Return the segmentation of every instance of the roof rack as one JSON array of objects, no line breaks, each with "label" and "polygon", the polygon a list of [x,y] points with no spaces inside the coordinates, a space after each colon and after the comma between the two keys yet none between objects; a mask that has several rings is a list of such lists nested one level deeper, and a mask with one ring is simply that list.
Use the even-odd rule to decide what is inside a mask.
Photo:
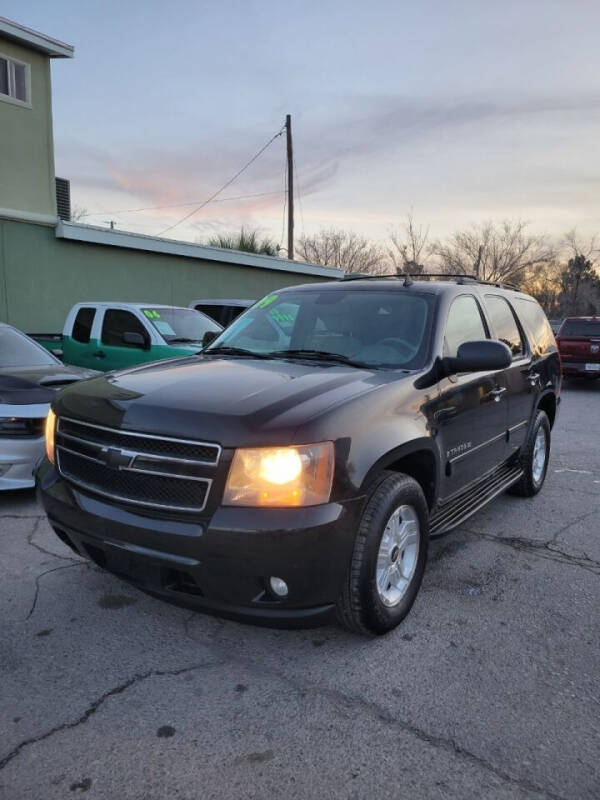
[{"label": "roof rack", "polygon": [[426,273],[409,273],[387,274],[376,275],[368,274],[353,273],[351,274],[346,274],[337,280],[345,281],[364,280],[401,280],[406,281],[407,276],[418,280],[416,281],[433,279],[440,280],[456,281],[457,284],[472,283],[487,285],[510,290],[520,291],[519,287],[513,284],[505,282],[487,281],[468,274]]}]

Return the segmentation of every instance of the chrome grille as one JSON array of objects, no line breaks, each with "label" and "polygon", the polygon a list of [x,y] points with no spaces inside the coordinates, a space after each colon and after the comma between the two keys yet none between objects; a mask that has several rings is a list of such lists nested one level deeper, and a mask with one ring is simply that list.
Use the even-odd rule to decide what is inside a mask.
[{"label": "chrome grille", "polygon": [[89,442],[116,447],[134,450],[140,453],[151,453],[157,455],[193,460],[199,463],[214,465],[218,463],[221,449],[219,445],[127,431],[76,421],[68,418],[61,417],[59,424],[60,433],[78,438],[82,438]]},{"label": "chrome grille", "polygon": [[107,428],[60,417],[58,421],[56,440],[57,471],[68,481],[81,488],[124,503],[185,512],[201,512],[205,507],[212,482],[212,467],[217,465],[222,450],[219,445]]}]

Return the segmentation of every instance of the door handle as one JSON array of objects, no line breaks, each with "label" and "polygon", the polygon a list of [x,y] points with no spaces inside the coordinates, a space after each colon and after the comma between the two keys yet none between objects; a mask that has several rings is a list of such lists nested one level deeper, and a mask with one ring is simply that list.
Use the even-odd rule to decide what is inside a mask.
[{"label": "door handle", "polygon": [[451,418],[457,414],[457,409],[454,407],[449,407],[438,410],[434,414],[434,420],[438,423]]},{"label": "door handle", "polygon": [[103,351],[99,350],[91,354],[96,358],[106,358],[106,354]]},{"label": "door handle", "polygon": [[502,395],[507,391],[506,387],[500,387],[491,391],[490,393],[493,397],[494,398],[494,402],[500,402],[501,398]]}]

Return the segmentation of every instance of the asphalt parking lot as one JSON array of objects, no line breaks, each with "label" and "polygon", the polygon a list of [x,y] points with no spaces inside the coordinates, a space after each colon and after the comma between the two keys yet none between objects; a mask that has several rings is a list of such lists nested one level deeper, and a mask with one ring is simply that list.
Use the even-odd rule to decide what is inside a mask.
[{"label": "asphalt parking lot", "polygon": [[406,622],[388,637],[363,639],[332,627],[297,632],[268,630],[207,617],[157,601],[77,558],[51,533],[32,492],[0,496],[0,686],[0,797],[10,800],[51,800],[85,795],[86,799],[313,798],[599,798],[600,786],[600,384],[566,385],[546,485],[541,495],[530,501],[504,495],[458,530],[432,544],[422,592]]}]

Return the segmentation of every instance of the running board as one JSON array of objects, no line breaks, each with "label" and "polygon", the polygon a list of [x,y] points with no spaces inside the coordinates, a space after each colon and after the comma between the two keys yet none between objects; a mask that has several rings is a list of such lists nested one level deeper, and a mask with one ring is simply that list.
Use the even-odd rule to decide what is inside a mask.
[{"label": "running board", "polygon": [[523,473],[521,466],[513,464],[504,464],[487,475],[483,479],[463,490],[449,501],[436,509],[430,518],[430,536],[434,537],[446,533],[463,522],[493,499],[519,480]]}]

